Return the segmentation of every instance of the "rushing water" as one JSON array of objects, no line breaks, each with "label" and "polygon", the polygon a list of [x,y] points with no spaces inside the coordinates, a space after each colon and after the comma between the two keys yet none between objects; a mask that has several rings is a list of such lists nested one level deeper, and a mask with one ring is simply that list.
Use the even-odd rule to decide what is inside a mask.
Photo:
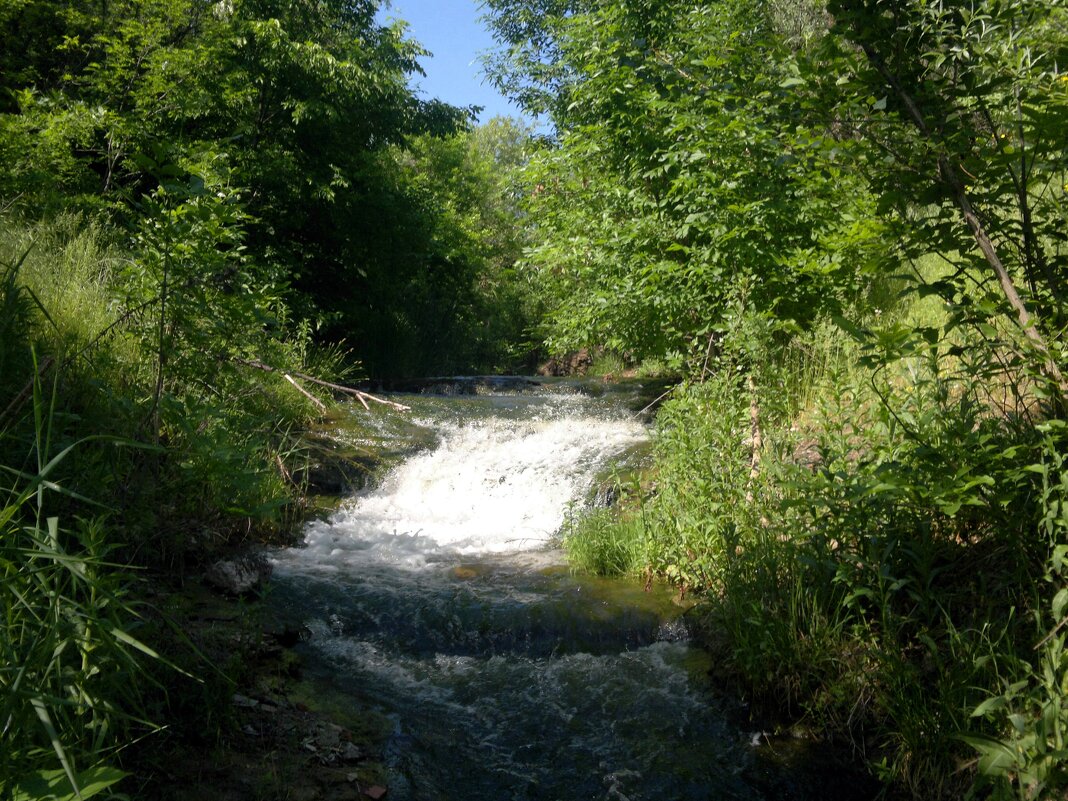
[{"label": "rushing water", "polygon": [[[305,648],[309,671],[328,677],[339,692],[385,713],[394,725],[385,756],[390,772],[390,797],[397,801],[539,799],[747,799],[799,797],[778,790],[769,796],[767,774],[759,768],[757,736],[729,724],[725,703],[708,682],[706,658],[688,642],[678,609],[665,589],[645,593],[631,582],[575,577],[565,569],[557,538],[568,517],[588,502],[594,482],[622,460],[639,458],[648,431],[632,410],[642,403],[624,392],[595,397],[558,386],[447,396],[406,396],[410,419],[432,444],[401,462],[374,488],[350,500],[332,518],[308,525],[305,547],[282,552],[276,559],[277,602],[300,616],[314,634]],[[383,436],[396,438],[388,415],[381,418]]]}]

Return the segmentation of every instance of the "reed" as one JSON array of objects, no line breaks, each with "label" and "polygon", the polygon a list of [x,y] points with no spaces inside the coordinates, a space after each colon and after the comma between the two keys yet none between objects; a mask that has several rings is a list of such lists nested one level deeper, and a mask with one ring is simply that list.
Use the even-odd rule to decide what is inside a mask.
[{"label": "reed", "polygon": [[143,692],[151,683],[141,661],[159,656],[135,635],[141,617],[128,596],[119,566],[109,561],[114,546],[101,518],[64,519],[54,512],[72,500],[84,507],[94,503],[65,487],[60,475],[64,461],[76,448],[115,445],[90,437],[53,452],[52,425],[56,399],[55,388],[47,398],[39,377],[33,387],[34,432],[28,471],[0,464],[0,626],[0,792],[19,798],[88,797],[118,782],[124,774],[110,764],[121,747],[157,728],[145,718]]}]

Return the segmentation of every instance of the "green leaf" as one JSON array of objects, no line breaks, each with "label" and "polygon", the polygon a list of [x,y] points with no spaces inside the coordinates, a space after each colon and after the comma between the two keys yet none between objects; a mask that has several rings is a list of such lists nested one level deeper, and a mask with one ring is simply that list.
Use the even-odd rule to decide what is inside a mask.
[{"label": "green leaf", "polygon": [[12,801],[73,801],[90,798],[111,787],[129,774],[112,767],[101,765],[80,772],[77,776],[77,791],[73,787],[69,778],[63,770],[38,771],[23,778],[16,782]]},{"label": "green leaf", "polygon": [[1004,696],[993,696],[979,704],[971,713],[971,717],[980,717],[985,716],[992,712],[1002,709],[1008,703],[1008,699]]},{"label": "green leaf", "polygon": [[1059,590],[1054,597],[1051,606],[1054,618],[1058,619],[1062,618],[1066,607],[1068,604],[1068,586]]},{"label": "green leaf", "polygon": [[988,736],[975,734],[963,734],[957,738],[972,746],[979,754],[979,769],[982,774],[989,776],[1000,776],[1014,769],[1017,763],[1017,755],[1015,750],[1007,744]]}]

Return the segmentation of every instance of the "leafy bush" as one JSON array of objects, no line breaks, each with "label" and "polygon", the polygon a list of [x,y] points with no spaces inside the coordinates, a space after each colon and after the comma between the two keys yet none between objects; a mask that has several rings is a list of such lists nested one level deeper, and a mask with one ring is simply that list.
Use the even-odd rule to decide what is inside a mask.
[{"label": "leafy bush", "polygon": [[[808,341],[815,365],[805,369],[787,360],[762,370],[764,393],[810,381],[804,407],[756,393],[764,414],[760,462],[754,464],[751,385],[735,370],[678,389],[659,415],[654,494],[613,513],[599,512],[580,524],[567,542],[579,566],[599,571],[639,574],[649,569],[705,597],[705,614],[712,620],[723,672],[735,676],[754,698],[801,715],[864,753],[886,781],[906,786],[915,797],[954,797],[982,779],[960,767],[969,761],[969,744],[981,744],[979,769],[999,774],[1004,787],[1057,787],[1064,640],[1059,626],[1068,592],[1055,597],[1066,546],[1062,545],[1059,454],[1066,450],[1061,432],[992,407],[989,390],[949,348],[915,347],[907,356],[881,358],[865,369],[863,347],[842,334],[815,333]],[[1038,653],[1033,645],[1032,614],[1045,621]]]}]

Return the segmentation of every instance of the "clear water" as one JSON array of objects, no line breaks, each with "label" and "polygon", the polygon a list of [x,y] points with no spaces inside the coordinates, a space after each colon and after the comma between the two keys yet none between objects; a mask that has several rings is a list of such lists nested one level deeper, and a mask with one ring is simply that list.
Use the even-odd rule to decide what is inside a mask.
[{"label": "clear water", "polygon": [[546,799],[768,799],[767,781],[754,781],[754,734],[729,724],[724,702],[709,682],[706,657],[689,643],[679,610],[665,589],[646,592],[632,582],[571,576],[557,547],[559,532],[590,497],[592,484],[618,461],[636,458],[649,433],[632,410],[642,405],[636,394],[612,393],[596,397],[561,387],[448,396],[403,396],[427,446],[397,465],[376,488],[350,500],[332,518],[308,525],[305,546],[276,556],[275,601],[302,619],[314,632],[305,653],[309,671],[329,678],[338,691],[389,716],[394,728],[386,749],[391,799]]}]

